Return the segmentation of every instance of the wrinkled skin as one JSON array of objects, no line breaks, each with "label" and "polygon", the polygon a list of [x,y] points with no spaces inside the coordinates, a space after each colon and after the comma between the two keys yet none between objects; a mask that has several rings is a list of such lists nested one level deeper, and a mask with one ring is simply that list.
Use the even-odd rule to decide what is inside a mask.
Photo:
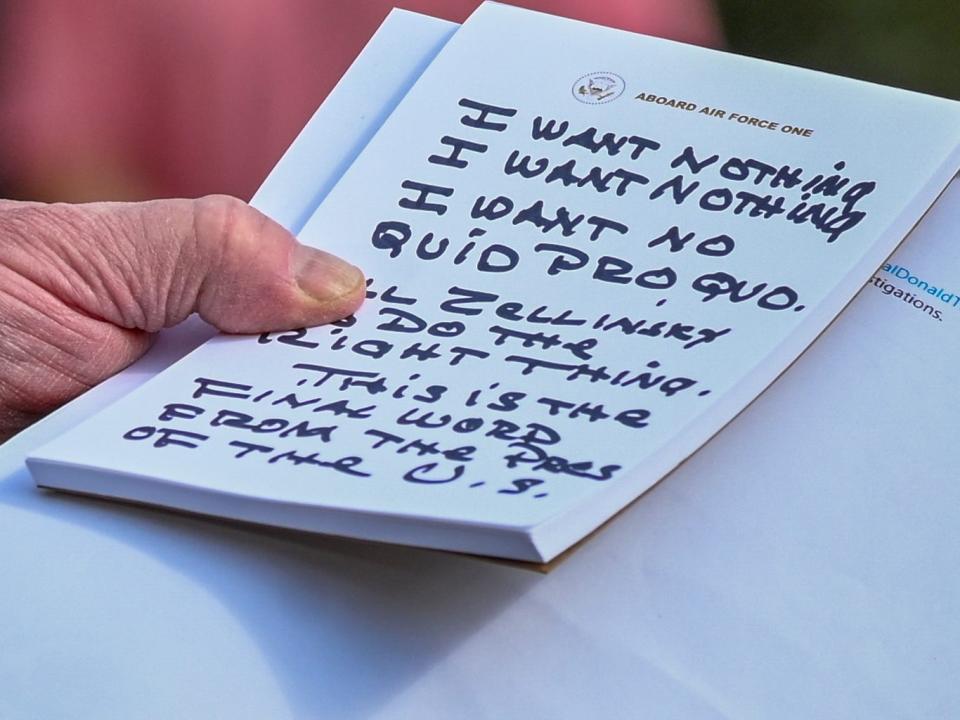
[{"label": "wrinkled skin", "polygon": [[224,195],[192,200],[161,200],[142,203],[47,204],[0,201],[0,441],[135,361],[148,349],[153,333],[180,322],[194,312],[226,333],[253,333],[322,324],[351,314],[363,300],[365,285],[361,271],[327,253],[300,245],[286,230],[242,202]]}]

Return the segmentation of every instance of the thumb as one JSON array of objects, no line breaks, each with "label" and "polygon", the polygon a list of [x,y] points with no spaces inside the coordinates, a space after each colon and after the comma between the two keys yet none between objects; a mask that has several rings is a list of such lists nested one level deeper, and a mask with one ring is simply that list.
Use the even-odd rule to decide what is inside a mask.
[{"label": "thumb", "polygon": [[288,231],[242,201],[226,196],[212,196],[194,200],[161,200],[139,203],[95,203],[84,205],[30,205],[13,212],[12,222],[22,225],[33,249],[43,252],[42,262],[31,262],[37,283],[84,312],[122,327],[152,332],[176,324],[195,312],[223,332],[251,333],[323,324],[349,315],[360,305],[366,292],[362,271],[331,254],[300,244]]}]

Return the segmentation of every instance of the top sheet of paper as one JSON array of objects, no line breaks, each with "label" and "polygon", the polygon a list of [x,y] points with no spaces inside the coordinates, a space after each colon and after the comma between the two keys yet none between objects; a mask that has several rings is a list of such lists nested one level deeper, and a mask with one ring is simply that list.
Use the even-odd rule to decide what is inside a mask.
[{"label": "top sheet of paper", "polygon": [[369,272],[371,298],[356,317],[329,327],[259,338],[217,338],[132,395],[38,453],[38,457],[262,498],[497,526],[533,527],[605,494],[614,509],[653,483],[730,419],[816,336],[895,246],[955,171],[959,120],[957,103],[565,20],[488,2],[459,30],[305,226],[300,239],[341,254]]}]

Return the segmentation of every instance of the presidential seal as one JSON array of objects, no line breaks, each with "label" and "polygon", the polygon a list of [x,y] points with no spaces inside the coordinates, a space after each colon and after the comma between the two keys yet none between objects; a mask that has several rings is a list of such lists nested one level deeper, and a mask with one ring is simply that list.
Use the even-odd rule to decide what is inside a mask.
[{"label": "presidential seal", "polygon": [[572,88],[573,96],[582,103],[593,105],[603,104],[615,100],[624,92],[626,86],[624,79],[615,73],[605,72],[598,72],[585,75],[576,80]]}]

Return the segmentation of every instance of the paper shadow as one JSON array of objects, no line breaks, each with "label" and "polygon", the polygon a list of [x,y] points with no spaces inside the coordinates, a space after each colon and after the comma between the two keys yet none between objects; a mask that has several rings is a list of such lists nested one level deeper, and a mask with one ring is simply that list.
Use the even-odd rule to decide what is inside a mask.
[{"label": "paper shadow", "polygon": [[162,511],[36,490],[25,469],[0,482],[0,503],[83,527],[135,548],[196,582],[221,602],[259,647],[295,717],[327,716],[345,719],[367,717],[506,609],[542,578],[535,573],[441,552],[237,526]]}]

